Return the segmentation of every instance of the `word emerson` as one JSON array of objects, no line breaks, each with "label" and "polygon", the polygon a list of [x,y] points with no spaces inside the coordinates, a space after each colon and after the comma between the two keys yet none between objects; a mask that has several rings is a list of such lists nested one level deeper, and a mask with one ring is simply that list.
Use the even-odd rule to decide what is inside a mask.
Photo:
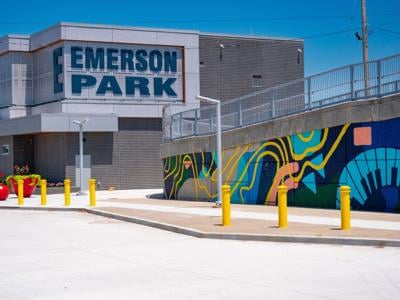
[{"label": "word emerson", "polygon": [[177,51],[143,50],[145,49],[137,50],[126,49],[106,48],[108,49],[101,48],[81,47],[71,46],[71,68],[76,69],[91,69],[113,71],[113,70],[132,71],[145,71],[149,70],[156,73],[162,71],[176,73],[177,71]]},{"label": "word emerson", "polygon": [[[96,89],[96,95],[102,96],[108,93],[118,96],[133,96],[137,95],[144,96],[159,96],[178,97],[174,89],[174,84],[177,80],[177,75],[178,55],[177,51],[152,49],[138,49],[140,50],[127,49],[83,47],[71,46],[70,50],[71,84],[71,88],[72,94],[81,94],[83,89]],[[63,67],[59,60],[63,55],[63,48],[58,48],[53,51],[54,72],[54,88],[55,92],[59,92],[63,90],[63,83],[58,80],[58,75],[63,74]],[[118,77],[113,75],[118,73]],[[124,86],[124,91],[120,88]]]}]

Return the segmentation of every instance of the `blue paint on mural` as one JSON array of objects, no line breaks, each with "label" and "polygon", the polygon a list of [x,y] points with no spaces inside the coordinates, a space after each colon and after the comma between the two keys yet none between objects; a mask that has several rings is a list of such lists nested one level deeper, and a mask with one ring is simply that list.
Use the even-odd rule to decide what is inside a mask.
[{"label": "blue paint on mural", "polygon": [[[223,177],[229,176],[227,182],[231,187],[231,203],[263,204],[276,205],[278,184],[288,185],[288,204],[294,206],[329,208],[340,208],[338,188],[342,185],[349,185],[351,189],[351,209],[362,210],[400,212],[400,140],[398,136],[400,129],[400,118],[386,121],[351,124],[307,132],[250,145],[241,145],[235,148],[225,150],[225,162],[230,155],[236,155],[224,171]],[[179,191],[188,179],[194,177],[200,180],[189,181],[191,185],[211,180],[209,174],[215,172],[217,166],[211,152],[187,154],[194,165],[202,166],[197,172],[179,167],[185,155],[171,157],[164,160],[164,166],[174,165],[177,161],[178,167],[165,169],[164,178],[166,195],[170,198],[179,198]],[[207,191],[208,199],[215,199],[215,187]],[[205,186],[192,187],[193,192]],[[216,184],[214,179],[210,185]],[[186,192],[190,187],[185,187]]]}]

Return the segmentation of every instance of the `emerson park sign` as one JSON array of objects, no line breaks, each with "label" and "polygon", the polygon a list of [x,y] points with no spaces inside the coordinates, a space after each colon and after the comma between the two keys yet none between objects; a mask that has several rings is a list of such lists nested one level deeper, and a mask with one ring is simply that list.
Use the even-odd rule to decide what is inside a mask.
[{"label": "emerson park sign", "polygon": [[70,90],[72,98],[105,98],[118,99],[125,98],[174,101],[183,100],[183,94],[182,49],[178,47],[151,47],[139,46],[134,48],[122,47],[114,47],[110,48],[104,47],[78,46],[72,45],[53,49],[54,94],[64,92],[64,84],[68,86],[66,93]]}]

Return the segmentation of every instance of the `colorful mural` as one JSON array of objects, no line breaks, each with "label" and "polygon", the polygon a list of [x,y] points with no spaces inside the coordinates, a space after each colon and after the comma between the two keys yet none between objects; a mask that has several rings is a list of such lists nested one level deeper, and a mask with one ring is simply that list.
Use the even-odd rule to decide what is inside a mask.
[{"label": "colorful mural", "polygon": [[[338,189],[339,185],[349,185],[352,191],[351,196],[351,209],[377,211],[400,212],[400,173],[400,140],[398,136],[400,129],[400,118],[386,121],[351,124],[296,134],[291,136],[283,137],[257,144],[242,145],[232,149],[224,149],[222,154],[223,168],[223,182],[231,186],[231,203],[260,204],[277,205],[277,186],[282,183],[288,186],[288,204],[294,206],[326,208],[340,208]],[[215,152],[202,152],[173,156],[164,159],[164,192],[166,197],[172,199],[186,199],[213,200],[216,196],[216,180],[217,160]]]}]

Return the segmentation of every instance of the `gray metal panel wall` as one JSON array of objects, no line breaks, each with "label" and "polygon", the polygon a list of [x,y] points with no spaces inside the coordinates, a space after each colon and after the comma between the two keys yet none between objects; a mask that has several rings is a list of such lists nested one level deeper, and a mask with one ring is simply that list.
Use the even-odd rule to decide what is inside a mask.
[{"label": "gray metal panel wall", "polygon": [[45,133],[43,134],[39,134],[34,136],[34,152],[35,168],[35,172],[42,175],[49,182],[62,182],[65,178],[65,133]]},{"label": "gray metal panel wall", "polygon": [[[117,169],[118,165],[114,164],[113,157],[115,152],[114,145],[114,133],[110,132],[102,132],[98,133],[88,132],[84,132],[84,155],[91,155],[91,176],[99,181],[104,186],[114,186],[118,187],[118,171]],[[71,182],[75,182],[75,156],[79,154],[79,133],[66,133],[66,151],[65,155],[66,169],[66,177],[70,178]]]},{"label": "gray metal panel wall", "polygon": [[4,55],[0,56],[0,107],[10,105],[12,104],[12,54],[9,53]]},{"label": "gray metal panel wall", "polygon": [[[59,47],[63,46],[63,43],[57,43],[57,44],[50,46],[44,48],[33,53],[33,81],[34,85],[33,94],[33,103],[37,104],[45,102],[64,98],[65,85],[62,92],[55,94],[53,84],[53,72],[54,74],[53,65],[53,50]],[[65,74],[63,74],[63,80],[65,83]],[[63,57],[64,63],[65,65],[65,57]]]},{"label": "gray metal panel wall", "polygon": [[[0,137],[0,148],[3,145],[9,145],[9,154],[7,155],[2,155],[0,152],[0,173],[5,173],[3,174],[8,175],[12,174],[13,170],[13,137],[11,136],[3,136],[5,137]],[[0,149],[1,152],[1,148]]]},{"label": "gray metal panel wall", "polygon": [[[296,79],[304,77],[303,42],[296,40],[281,40],[257,39],[234,37],[228,37],[200,35],[199,43],[200,51],[200,89],[201,95],[215,98],[223,100],[230,99],[251,93],[252,92],[270,87]],[[261,87],[253,87],[252,78],[253,75],[261,75]],[[303,50],[298,64],[298,53],[297,49]],[[220,47],[221,43],[224,47],[221,51]]]},{"label": "gray metal panel wall", "polygon": [[12,56],[12,63],[13,85],[13,98],[12,103],[18,105],[28,105],[33,103],[33,68],[32,59],[33,61],[32,53],[20,52],[15,52],[11,54]]},{"label": "gray metal panel wall", "polygon": [[160,145],[162,142],[162,130],[161,119],[155,118],[143,119],[119,118],[119,127],[120,131],[116,134],[116,142],[118,146],[118,154],[120,166],[121,182],[121,188],[158,188],[162,187],[162,164],[160,158]]},{"label": "gray metal panel wall", "polygon": [[[160,145],[162,141],[161,119],[155,118],[150,119],[128,118],[119,118],[119,132],[111,133],[84,133],[84,154],[91,154],[92,170],[92,177],[97,179],[101,184],[102,189],[113,187],[120,189],[149,188],[162,188],[162,164],[160,158]],[[78,133],[66,133],[66,153],[65,157],[66,165],[66,177],[70,178],[73,183],[75,179],[75,155],[79,154]]]},{"label": "gray metal panel wall", "polygon": [[14,136],[13,137],[13,143],[14,165],[27,165],[30,167],[31,171],[35,172],[34,155],[34,136],[32,135],[16,135]]}]

